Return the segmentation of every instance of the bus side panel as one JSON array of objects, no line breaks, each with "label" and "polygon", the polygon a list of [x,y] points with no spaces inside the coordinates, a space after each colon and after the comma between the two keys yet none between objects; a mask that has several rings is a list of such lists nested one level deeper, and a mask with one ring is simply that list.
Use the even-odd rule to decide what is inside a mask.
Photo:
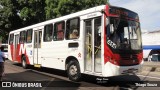
[{"label": "bus side panel", "polygon": [[12,61],[13,61],[13,46],[14,48],[13,44],[9,44],[11,45],[8,45],[8,59]]},{"label": "bus side panel", "polygon": [[8,51],[8,59],[12,61],[14,61],[20,63],[21,63],[21,59],[23,54],[26,58],[27,64],[30,64],[31,60],[30,62],[28,55],[26,51],[26,45],[22,44],[17,44],[16,48],[17,47],[15,50],[14,47],[15,47],[12,43],[10,46],[9,44]]},{"label": "bus side panel", "polygon": [[34,61],[33,63],[33,43],[28,43],[30,44],[25,44],[25,55],[27,62],[27,64],[33,65]]},{"label": "bus side panel", "polygon": [[8,49],[9,47],[8,51],[8,55],[9,53],[8,58],[9,60],[19,62],[20,64],[20,60],[19,49],[20,45],[18,43],[16,46],[17,48],[15,50],[15,46],[12,44],[10,45],[9,45]]},{"label": "bus side panel", "polygon": [[18,44],[18,49],[16,50],[18,50],[17,54],[18,52],[17,60],[20,64],[21,63],[21,59],[23,55],[25,56],[27,64],[30,64],[31,61],[29,59],[29,52],[27,51],[28,47],[26,44]]},{"label": "bus side panel", "polygon": [[[21,44],[17,44],[17,48],[15,54],[16,55],[16,59],[15,60],[19,62],[20,64],[21,62],[21,54],[23,54],[19,52],[21,52],[20,49]],[[23,45],[24,45],[24,44],[23,43]]]},{"label": "bus side panel", "polygon": [[65,64],[64,66],[65,60],[66,53],[67,49],[66,51],[66,46],[64,45],[66,45],[64,41],[56,41],[52,42],[43,42],[42,47],[42,55],[41,53],[42,58],[43,58],[41,62],[42,62],[42,66],[45,67],[60,69],[64,70],[65,68]]}]

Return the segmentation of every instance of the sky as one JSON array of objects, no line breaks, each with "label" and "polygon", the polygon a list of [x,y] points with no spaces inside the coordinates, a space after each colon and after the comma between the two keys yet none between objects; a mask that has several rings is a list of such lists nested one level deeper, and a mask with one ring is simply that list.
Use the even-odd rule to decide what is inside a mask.
[{"label": "sky", "polygon": [[140,20],[142,32],[145,31],[143,32],[148,31],[153,31],[160,30],[160,0],[109,0],[110,4],[112,5],[126,8],[135,12],[138,13]]}]

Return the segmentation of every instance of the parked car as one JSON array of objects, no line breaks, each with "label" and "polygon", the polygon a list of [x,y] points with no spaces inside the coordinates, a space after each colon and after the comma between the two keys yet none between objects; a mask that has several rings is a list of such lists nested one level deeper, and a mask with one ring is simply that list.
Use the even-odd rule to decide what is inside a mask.
[{"label": "parked car", "polygon": [[8,59],[8,44],[1,44],[1,47],[4,47],[3,54],[4,52],[5,59]]}]

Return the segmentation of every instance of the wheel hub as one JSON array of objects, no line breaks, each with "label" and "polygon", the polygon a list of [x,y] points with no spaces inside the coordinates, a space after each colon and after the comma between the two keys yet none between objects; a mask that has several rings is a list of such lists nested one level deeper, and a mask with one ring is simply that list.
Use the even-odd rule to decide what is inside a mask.
[{"label": "wheel hub", "polygon": [[74,65],[73,64],[70,68],[70,70],[69,70],[71,75],[73,76],[77,74],[77,67]]}]

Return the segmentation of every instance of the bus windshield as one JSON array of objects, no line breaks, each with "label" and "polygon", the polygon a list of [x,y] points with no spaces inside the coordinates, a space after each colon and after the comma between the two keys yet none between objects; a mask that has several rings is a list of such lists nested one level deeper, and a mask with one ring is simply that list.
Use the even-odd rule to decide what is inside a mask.
[{"label": "bus windshield", "polygon": [[131,20],[126,19],[124,18],[110,17],[109,20],[110,23],[108,25],[110,26],[107,26],[107,43],[110,47],[110,48],[114,49],[133,50],[140,50],[142,47],[141,41],[141,37],[140,26],[138,22]]}]

